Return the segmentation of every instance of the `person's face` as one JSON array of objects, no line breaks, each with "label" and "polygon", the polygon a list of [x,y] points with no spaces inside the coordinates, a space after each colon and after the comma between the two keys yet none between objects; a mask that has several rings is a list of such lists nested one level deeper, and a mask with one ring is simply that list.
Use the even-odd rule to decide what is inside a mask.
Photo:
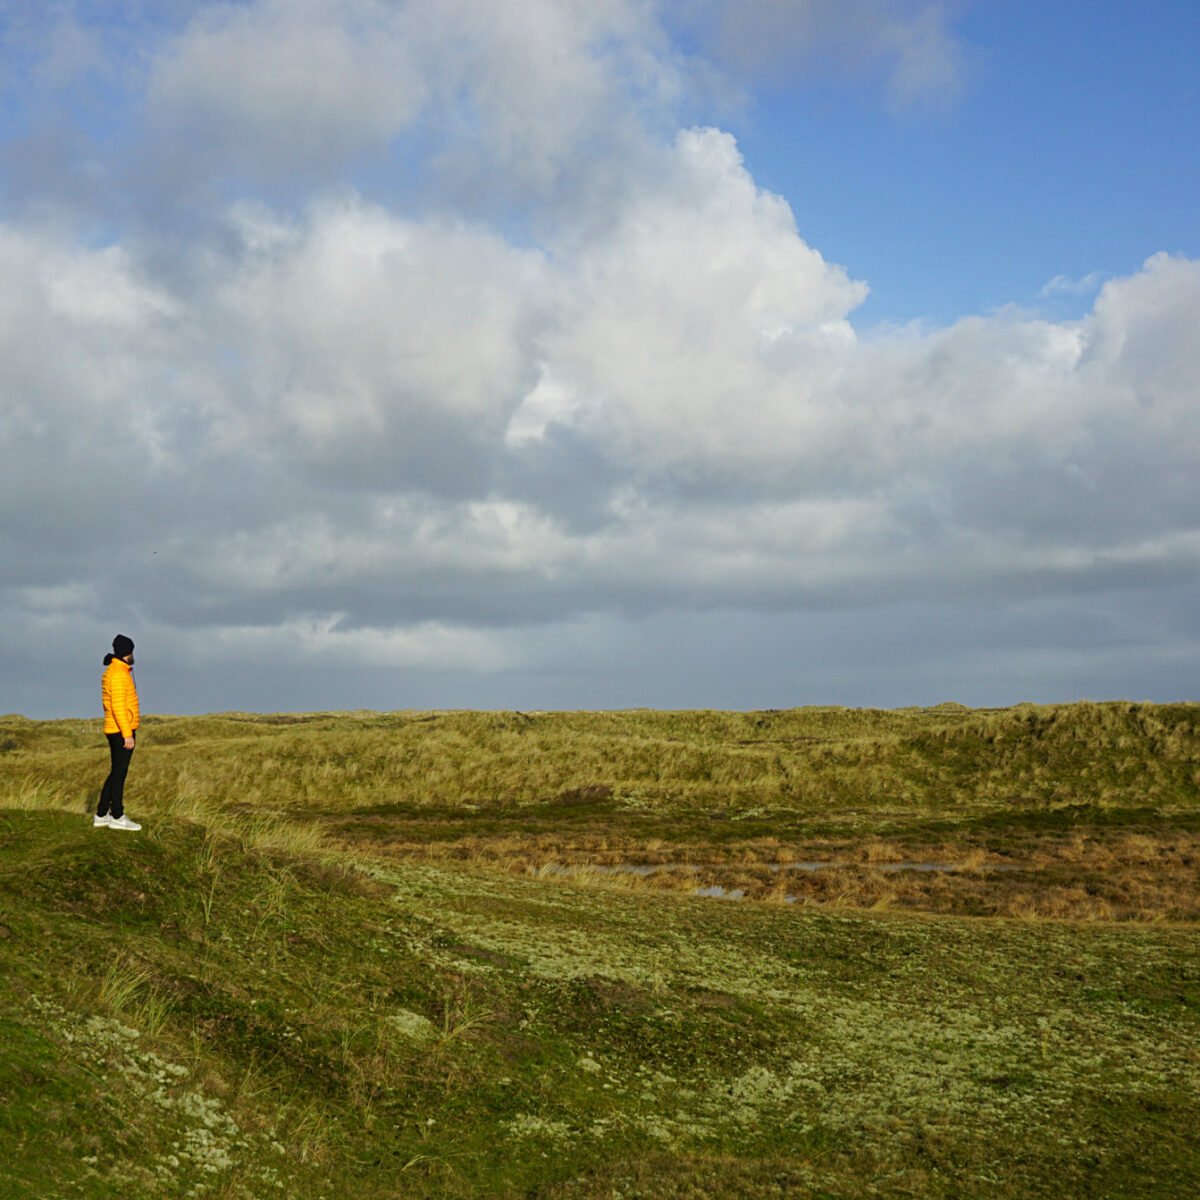
[{"label": "person's face", "polygon": [[124,661],[130,666],[134,665],[134,656],[132,652],[125,656],[123,661]]}]

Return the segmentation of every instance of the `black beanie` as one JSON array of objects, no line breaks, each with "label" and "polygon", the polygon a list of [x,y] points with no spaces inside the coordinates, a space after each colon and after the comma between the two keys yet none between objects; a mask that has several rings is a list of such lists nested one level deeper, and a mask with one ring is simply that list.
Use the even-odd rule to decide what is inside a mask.
[{"label": "black beanie", "polygon": [[134,647],[134,642],[128,636],[119,633],[112,641],[114,657],[123,658],[133,653]]}]

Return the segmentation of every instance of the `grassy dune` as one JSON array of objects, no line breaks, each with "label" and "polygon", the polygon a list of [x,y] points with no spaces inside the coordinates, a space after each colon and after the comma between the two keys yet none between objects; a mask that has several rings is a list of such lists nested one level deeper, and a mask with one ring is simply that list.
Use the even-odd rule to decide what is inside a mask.
[{"label": "grassy dune", "polygon": [[[1200,832],[1200,707],[1120,705],[866,712],[530,714],[430,713],[154,718],[145,724],[126,796],[143,834],[92,831],[85,815],[106,765],[97,723],[0,719],[0,1195],[24,1196],[705,1197],[1192,1197],[1200,1166],[1192,1131],[1200,1114],[1200,961],[1196,840]],[[735,904],[692,894],[707,886],[739,887],[752,898]]]}]

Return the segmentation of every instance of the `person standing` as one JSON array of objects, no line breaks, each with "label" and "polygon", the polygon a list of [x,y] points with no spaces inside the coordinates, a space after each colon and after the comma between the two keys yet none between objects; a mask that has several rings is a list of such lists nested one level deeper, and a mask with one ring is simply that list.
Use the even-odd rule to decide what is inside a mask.
[{"label": "person standing", "polygon": [[141,830],[141,826],[124,815],[123,792],[126,777],[135,746],[140,717],[138,697],[132,669],[134,644],[126,635],[118,634],[113,641],[113,652],[104,657],[105,670],[102,680],[102,700],[104,712],[104,730],[110,749],[111,769],[102,789],[92,826],[133,831]]}]

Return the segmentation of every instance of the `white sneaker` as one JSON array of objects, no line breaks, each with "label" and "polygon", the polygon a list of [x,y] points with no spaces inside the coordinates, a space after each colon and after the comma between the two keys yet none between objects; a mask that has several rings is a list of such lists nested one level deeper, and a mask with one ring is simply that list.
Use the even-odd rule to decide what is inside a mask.
[{"label": "white sneaker", "polygon": [[123,815],[119,818],[110,818],[109,823],[109,828],[131,831],[138,831],[143,827],[129,819],[128,816]]},{"label": "white sneaker", "polygon": [[107,815],[104,816],[94,815],[93,820],[93,828],[101,828],[110,827],[112,822],[111,816]]}]

